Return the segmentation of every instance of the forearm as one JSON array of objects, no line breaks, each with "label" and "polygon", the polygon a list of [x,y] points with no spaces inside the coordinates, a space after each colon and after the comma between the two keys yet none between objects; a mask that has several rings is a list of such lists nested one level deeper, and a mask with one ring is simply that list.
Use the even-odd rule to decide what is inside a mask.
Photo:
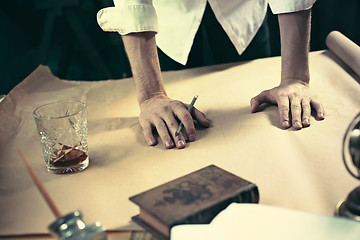
[{"label": "forearm", "polygon": [[305,11],[283,14],[279,14],[278,17],[280,29],[281,39],[281,55],[282,63],[281,78],[282,82],[294,80],[300,80],[305,83],[309,83],[309,73],[308,58],[310,35],[311,21],[311,10],[305,10]]},{"label": "forearm", "polygon": [[133,33],[126,35],[122,36],[123,41],[128,57],[131,67],[137,91],[139,105],[145,101],[155,96],[166,96],[164,85],[162,79],[155,38],[155,32],[141,32],[139,33]]}]

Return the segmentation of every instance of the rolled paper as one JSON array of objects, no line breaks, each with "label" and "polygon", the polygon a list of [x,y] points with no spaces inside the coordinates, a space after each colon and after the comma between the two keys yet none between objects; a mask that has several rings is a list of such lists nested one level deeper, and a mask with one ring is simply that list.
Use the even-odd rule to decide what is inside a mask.
[{"label": "rolled paper", "polygon": [[358,75],[360,76],[360,47],[355,43],[341,33],[337,31],[333,31],[328,34],[328,35],[326,39],[326,44],[329,49],[348,66]]}]

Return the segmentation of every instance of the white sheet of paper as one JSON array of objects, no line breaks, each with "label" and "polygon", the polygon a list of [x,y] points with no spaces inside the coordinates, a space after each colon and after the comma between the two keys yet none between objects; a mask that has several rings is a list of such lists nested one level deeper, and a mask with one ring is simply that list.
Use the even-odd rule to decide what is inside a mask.
[{"label": "white sheet of paper", "polygon": [[190,240],[200,240],[204,239],[209,240],[216,240],[220,239],[235,240],[243,239],[250,240],[269,239],[284,240],[313,240],[360,240],[360,223],[355,221],[339,217],[333,217],[317,215],[310,213],[259,204],[242,204],[232,203],[224,210],[216,216],[210,224],[177,225],[171,229],[171,240],[181,240],[185,239]]}]

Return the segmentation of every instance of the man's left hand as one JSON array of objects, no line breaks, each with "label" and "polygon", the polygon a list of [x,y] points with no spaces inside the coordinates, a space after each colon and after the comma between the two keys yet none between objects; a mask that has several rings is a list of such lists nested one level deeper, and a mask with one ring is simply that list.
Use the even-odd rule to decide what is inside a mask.
[{"label": "man's left hand", "polygon": [[316,111],[316,120],[323,120],[325,116],[323,105],[318,100],[307,84],[300,80],[289,79],[288,81],[283,81],[279,86],[262,92],[258,95],[251,99],[251,112],[253,113],[257,111],[260,105],[264,103],[277,104],[280,117],[280,123],[283,128],[286,129],[292,126],[296,129],[299,129],[310,126],[311,112],[312,108]]}]

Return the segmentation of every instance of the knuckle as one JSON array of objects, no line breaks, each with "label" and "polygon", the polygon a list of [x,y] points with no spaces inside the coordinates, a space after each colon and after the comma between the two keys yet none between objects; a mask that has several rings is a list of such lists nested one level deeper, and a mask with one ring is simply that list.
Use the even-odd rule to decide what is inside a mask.
[{"label": "knuckle", "polygon": [[310,104],[311,100],[310,98],[306,97],[305,96],[302,100],[302,104]]},{"label": "knuckle", "polygon": [[159,133],[160,138],[164,141],[168,141],[171,140],[168,134],[163,133]]},{"label": "knuckle", "polygon": [[178,123],[174,121],[172,121],[171,123],[170,121],[169,127],[173,128],[177,128],[178,127]]},{"label": "knuckle", "polygon": [[278,95],[278,98],[283,100],[288,99],[288,94],[284,91],[279,91],[277,95]]},{"label": "knuckle", "polygon": [[175,107],[173,108],[183,107],[184,106],[183,103],[177,100],[171,100],[170,102],[170,106]]},{"label": "knuckle", "polygon": [[280,105],[279,108],[280,111],[283,112],[288,112],[289,111],[289,107],[286,105]]},{"label": "knuckle", "polygon": [[299,96],[299,92],[297,91],[293,91],[289,94],[291,98],[298,98]]},{"label": "knuckle", "polygon": [[[168,113],[172,111],[170,106],[168,105],[165,105],[161,106],[161,107],[160,111],[166,113]],[[157,114],[159,113],[154,113]]]},{"label": "knuckle", "polygon": [[187,123],[192,122],[192,118],[191,114],[187,111],[184,111],[180,113],[178,117],[184,124]]},{"label": "knuckle", "polygon": [[306,111],[310,111],[311,109],[311,108],[310,104],[305,104],[307,105],[302,105],[303,110]]},{"label": "knuckle", "polygon": [[141,116],[139,116],[139,122],[140,126],[144,129],[149,128],[148,126],[152,124],[151,123],[150,119],[145,118]]},{"label": "knuckle", "polygon": [[190,130],[190,129],[194,129],[193,120],[192,119],[188,119],[184,121],[183,120],[183,124],[184,124],[186,128]]},{"label": "knuckle", "polygon": [[166,127],[163,121],[162,120],[158,120],[153,124],[155,125],[157,130],[159,131],[163,131],[166,130]]},{"label": "knuckle", "polygon": [[297,103],[292,103],[291,105],[291,109],[295,109],[296,110],[300,109],[300,105]]}]

